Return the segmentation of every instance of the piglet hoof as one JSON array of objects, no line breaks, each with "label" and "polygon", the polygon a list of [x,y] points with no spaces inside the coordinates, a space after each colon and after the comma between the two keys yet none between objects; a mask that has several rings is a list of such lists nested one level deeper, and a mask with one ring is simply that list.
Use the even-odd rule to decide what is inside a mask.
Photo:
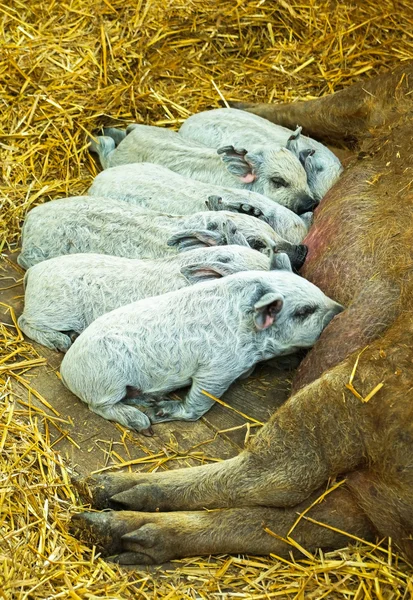
[{"label": "piglet hoof", "polygon": [[161,400],[156,403],[153,408],[149,408],[145,410],[145,413],[149,418],[152,423],[158,423],[171,420],[182,419],[184,418],[183,403],[179,401],[167,400]]},{"label": "piglet hoof", "polygon": [[147,399],[147,403],[146,405],[151,407],[155,407],[161,400],[161,398],[157,397],[148,397]]},{"label": "piglet hoof", "polygon": [[151,437],[154,436],[154,432],[152,427],[150,426],[149,428],[140,430],[140,432],[139,433],[147,437]]},{"label": "piglet hoof", "polygon": [[68,335],[72,343],[73,344],[75,340],[79,337],[80,334],[73,330],[70,330],[68,333]]},{"label": "piglet hoof", "polygon": [[258,218],[262,216],[263,214],[261,210],[248,204],[243,204],[242,203],[240,212],[253,216]]}]

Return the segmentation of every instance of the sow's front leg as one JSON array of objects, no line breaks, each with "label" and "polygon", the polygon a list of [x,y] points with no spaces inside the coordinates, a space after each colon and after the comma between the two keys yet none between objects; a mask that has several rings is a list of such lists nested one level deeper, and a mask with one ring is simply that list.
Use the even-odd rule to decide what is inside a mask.
[{"label": "sow's front leg", "polygon": [[[183,557],[226,553],[273,554],[287,557],[293,547],[276,536],[285,538],[299,516],[325,490],[321,490],[304,503],[291,509],[258,508],[239,508],[214,511],[155,513],[143,513],[127,511],[79,514],[72,519],[72,529],[75,535],[88,543],[93,543],[105,556],[116,555],[115,561],[121,564],[156,564]],[[374,531],[369,521],[358,508],[348,490],[338,488],[330,493],[320,504],[316,504],[306,515],[317,521],[363,539],[373,539]],[[293,530],[291,537],[308,551],[313,551],[319,548],[336,548],[344,546],[348,541],[348,536],[302,518]]]},{"label": "sow's front leg", "polygon": [[403,101],[403,97],[411,92],[413,69],[413,64],[403,65],[390,73],[386,73],[350,86],[333,94],[313,100],[283,104],[260,104],[237,102],[231,102],[231,107],[247,110],[277,124],[294,129],[298,124],[302,126],[305,133],[316,138],[322,138],[332,141],[336,140],[341,143],[346,140],[357,140],[371,128],[383,124],[396,104]]}]

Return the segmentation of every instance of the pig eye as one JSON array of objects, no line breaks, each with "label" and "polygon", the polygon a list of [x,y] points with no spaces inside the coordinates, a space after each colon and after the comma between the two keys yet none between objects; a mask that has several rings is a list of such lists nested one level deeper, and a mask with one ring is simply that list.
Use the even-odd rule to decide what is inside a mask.
[{"label": "pig eye", "polygon": [[231,257],[227,255],[218,255],[216,259],[219,263],[226,264],[230,262],[231,261]]},{"label": "pig eye", "polygon": [[316,311],[316,306],[312,306],[308,305],[309,306],[305,306],[301,307],[295,311],[293,316],[300,319],[305,319]]},{"label": "pig eye", "polygon": [[213,222],[211,222],[207,224],[207,230],[210,231],[214,231],[218,229],[218,224]]},{"label": "pig eye", "polygon": [[254,238],[248,240],[249,246],[253,249],[259,251],[267,247],[265,243],[264,244],[261,240]]},{"label": "pig eye", "polygon": [[273,186],[277,188],[288,187],[288,183],[283,178],[279,177],[272,177],[271,180]]}]

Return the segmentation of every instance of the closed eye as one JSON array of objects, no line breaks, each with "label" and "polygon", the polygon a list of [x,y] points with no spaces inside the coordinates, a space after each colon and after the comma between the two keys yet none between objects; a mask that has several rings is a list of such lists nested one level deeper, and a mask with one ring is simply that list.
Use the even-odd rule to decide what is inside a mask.
[{"label": "closed eye", "polygon": [[272,176],[271,181],[274,187],[279,188],[284,187],[288,187],[288,185],[289,185],[287,181],[281,177],[273,177]]},{"label": "closed eye", "polygon": [[215,222],[209,222],[208,224],[207,222],[207,227],[206,227],[208,231],[214,231],[218,229],[218,224]]},{"label": "closed eye", "polygon": [[226,255],[218,255],[216,258],[217,262],[224,264],[228,263],[231,261],[231,257]]},{"label": "closed eye", "polygon": [[316,306],[311,306],[307,305],[309,306],[304,306],[297,309],[293,314],[294,317],[300,319],[304,319],[306,318],[315,312],[316,312],[317,308]]},{"label": "closed eye", "polygon": [[253,249],[260,251],[268,246],[262,241],[256,238],[251,238],[249,239],[248,240],[249,246]]}]

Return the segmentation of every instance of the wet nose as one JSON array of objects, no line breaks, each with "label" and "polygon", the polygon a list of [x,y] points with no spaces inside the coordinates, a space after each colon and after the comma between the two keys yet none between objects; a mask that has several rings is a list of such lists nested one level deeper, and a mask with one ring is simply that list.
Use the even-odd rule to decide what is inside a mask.
[{"label": "wet nose", "polygon": [[292,266],[294,271],[297,272],[303,265],[305,261],[308,251],[308,247],[305,245],[301,244],[296,246],[296,248],[293,259],[292,260]]},{"label": "wet nose", "polygon": [[318,206],[319,202],[319,201],[308,195],[304,195],[303,198],[302,196],[298,205],[297,214],[301,215],[307,212],[311,212]]}]

